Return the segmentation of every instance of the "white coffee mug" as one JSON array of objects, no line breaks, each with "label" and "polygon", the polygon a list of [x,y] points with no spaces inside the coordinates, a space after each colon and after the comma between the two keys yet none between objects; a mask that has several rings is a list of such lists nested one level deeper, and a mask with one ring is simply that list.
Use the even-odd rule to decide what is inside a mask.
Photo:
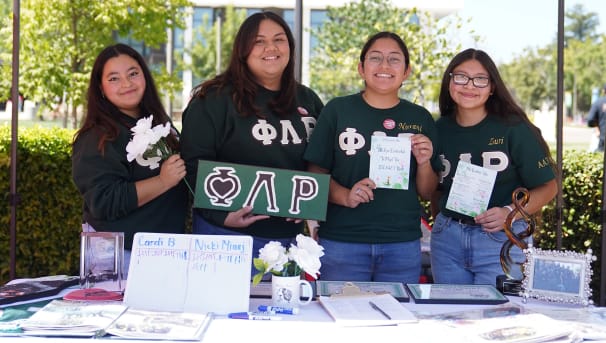
[{"label": "white coffee mug", "polygon": [[[272,302],[274,306],[285,307],[297,307],[301,305],[306,305],[311,302],[313,295],[313,290],[311,284],[307,281],[302,279],[298,276],[285,277],[272,275]],[[301,301],[301,294],[309,295],[306,301]]]}]

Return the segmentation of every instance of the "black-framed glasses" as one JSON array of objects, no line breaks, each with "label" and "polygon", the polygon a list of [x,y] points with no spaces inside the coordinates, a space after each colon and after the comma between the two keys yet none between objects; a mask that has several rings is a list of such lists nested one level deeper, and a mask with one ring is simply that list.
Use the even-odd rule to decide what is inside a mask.
[{"label": "black-framed glasses", "polygon": [[449,73],[450,76],[454,84],[461,85],[467,85],[471,79],[473,85],[478,88],[484,88],[488,86],[490,82],[490,78],[484,76],[470,77],[464,74],[456,73]]},{"label": "black-framed glasses", "polygon": [[386,56],[379,52],[370,52],[365,58],[367,62],[373,65],[378,66],[382,64],[386,58],[388,64],[393,67],[398,67],[404,63],[404,57],[402,54],[394,53],[390,53]]}]

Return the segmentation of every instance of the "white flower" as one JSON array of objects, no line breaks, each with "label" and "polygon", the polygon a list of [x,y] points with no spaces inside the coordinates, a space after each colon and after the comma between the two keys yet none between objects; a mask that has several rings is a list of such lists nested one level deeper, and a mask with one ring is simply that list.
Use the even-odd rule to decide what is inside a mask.
[{"label": "white flower", "polygon": [[139,156],[143,155],[147,150],[149,146],[150,142],[149,141],[148,136],[142,135],[134,135],[130,142],[126,145],[127,156],[127,160],[130,162],[135,159]]},{"label": "white flower", "polygon": [[158,140],[161,138],[167,137],[170,133],[171,132],[171,128],[170,123],[169,124],[168,122],[163,125],[161,125],[161,124],[154,127],[153,130],[154,134],[157,136]]},{"label": "white flower", "polygon": [[134,136],[144,134],[148,131],[152,129],[152,124],[153,118],[150,114],[150,116],[142,118],[137,121],[137,124],[130,130],[132,131]]},{"label": "white flower", "polygon": [[318,257],[318,258],[324,255],[324,248],[315,241],[315,240],[308,236],[301,234],[296,235],[297,246],[300,248],[308,251],[310,255]]},{"label": "white flower", "polygon": [[146,158],[141,155],[136,156],[136,158],[138,164],[144,167],[148,166],[151,170],[155,169],[159,167],[159,162],[161,161],[161,157],[152,157]]},{"label": "white flower", "polygon": [[150,116],[139,119],[136,125],[131,129],[132,133],[132,140],[126,145],[127,159],[129,162],[136,160],[139,165],[153,169],[158,168],[161,161],[171,155],[172,151],[164,141],[163,138],[168,136],[171,131],[171,127],[170,123],[160,124],[152,128],[153,116]]},{"label": "white flower", "polygon": [[295,262],[302,269],[308,274],[314,278],[319,274],[319,270],[321,266],[320,257],[324,255],[323,247],[317,244],[317,242],[310,237],[300,234],[296,236],[297,246],[291,244],[289,251],[289,258]]},{"label": "white flower", "polygon": [[259,249],[259,257],[254,259],[254,266],[260,272],[253,276],[253,285],[258,284],[265,273],[270,273],[280,276],[299,276],[301,272],[305,272],[316,279],[321,265],[320,257],[324,255],[324,248],[318,244],[311,237],[300,234],[296,236],[297,245],[292,244],[289,248],[283,247],[280,242],[274,241],[268,242],[263,248]]},{"label": "white flower", "polygon": [[286,263],[288,262],[288,257],[286,253],[286,249],[282,246],[280,242],[275,241],[271,241],[259,250],[259,258],[263,260],[266,265],[268,271],[270,270],[281,271]]}]

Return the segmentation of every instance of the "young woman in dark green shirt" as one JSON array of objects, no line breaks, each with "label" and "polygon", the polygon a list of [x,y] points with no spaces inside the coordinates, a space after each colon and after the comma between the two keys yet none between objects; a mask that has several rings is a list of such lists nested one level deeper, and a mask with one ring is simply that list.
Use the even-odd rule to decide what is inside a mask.
[{"label": "young woman in dark green shirt", "polygon": [[[294,170],[306,170],[303,154],[317,117],[323,105],[318,96],[310,89],[296,82],[294,75],[295,51],[294,39],[286,22],[278,15],[272,12],[259,12],[248,17],[241,26],[236,36],[230,61],[226,71],[196,87],[191,100],[184,112],[181,144],[183,157],[187,166],[187,177],[190,184],[195,186],[198,160],[206,160]],[[193,208],[193,232],[200,234],[236,234],[253,236],[253,253],[255,258],[260,248],[270,241],[278,241],[288,247],[296,235],[303,232],[303,222],[254,214],[249,206],[234,212]],[[252,274],[256,272],[251,265]]]},{"label": "young woman in dark green shirt", "polygon": [[[86,116],[74,139],[72,157],[72,171],[73,179],[83,198],[83,230],[88,231],[102,231],[125,232],[125,268],[128,268],[129,252],[132,246],[133,237],[136,232],[181,233],[185,232],[188,195],[186,187],[181,181],[186,173],[184,161],[176,154],[163,161],[159,168],[153,169],[127,160],[126,146],[133,136],[130,129],[137,124],[138,119],[153,115],[153,125],[169,123],[170,119],[163,107],[150,72],[141,55],[135,49],[123,44],[116,44],[102,50],[93,65],[87,97]],[[166,140],[175,152],[179,149],[177,132],[174,128]]]}]

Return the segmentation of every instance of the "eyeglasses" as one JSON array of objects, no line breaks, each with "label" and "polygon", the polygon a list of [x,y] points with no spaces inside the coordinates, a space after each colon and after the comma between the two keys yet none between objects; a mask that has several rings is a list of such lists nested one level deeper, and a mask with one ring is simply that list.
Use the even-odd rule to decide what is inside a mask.
[{"label": "eyeglasses", "polygon": [[386,56],[379,52],[372,52],[367,55],[365,59],[369,63],[373,65],[378,66],[382,64],[385,58],[387,59],[387,63],[392,67],[398,67],[404,63],[403,56],[397,53],[391,53]]},{"label": "eyeglasses", "polygon": [[490,78],[484,76],[470,77],[464,74],[455,73],[451,73],[449,74],[454,84],[461,85],[467,85],[471,79],[473,85],[478,88],[484,88],[488,86],[490,81]]}]

